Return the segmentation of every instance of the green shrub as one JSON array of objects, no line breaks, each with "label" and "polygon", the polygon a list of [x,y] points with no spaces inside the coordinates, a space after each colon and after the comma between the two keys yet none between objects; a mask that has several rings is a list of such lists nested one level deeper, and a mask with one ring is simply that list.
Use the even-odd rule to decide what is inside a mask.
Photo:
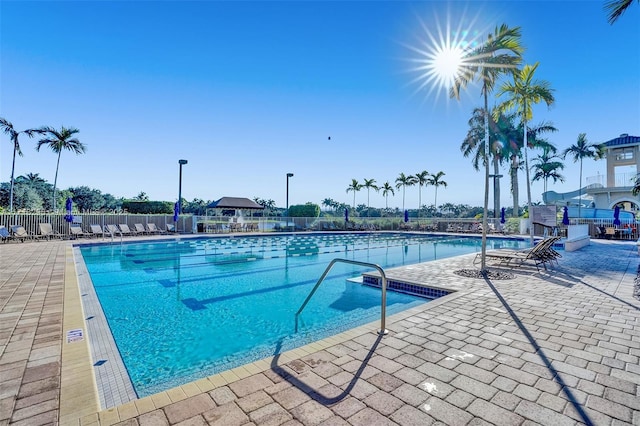
[{"label": "green shrub", "polygon": [[320,212],[320,206],[310,202],[305,203],[307,204],[301,205],[294,205],[289,207],[289,211],[288,216],[291,217],[302,217],[315,218],[319,216]]},{"label": "green shrub", "polygon": [[133,214],[173,214],[173,203],[164,201],[141,201],[125,200],[122,204],[122,209],[127,211]]}]

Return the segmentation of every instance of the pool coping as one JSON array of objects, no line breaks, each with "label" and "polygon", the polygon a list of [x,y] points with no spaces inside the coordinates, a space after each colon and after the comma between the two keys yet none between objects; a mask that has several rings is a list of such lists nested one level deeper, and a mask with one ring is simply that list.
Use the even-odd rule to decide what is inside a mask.
[{"label": "pool coping", "polygon": [[[110,408],[102,408],[92,358],[93,348],[88,338],[71,342],[64,341],[62,351],[60,406],[60,424],[112,424],[118,422],[123,418],[130,418],[133,413],[148,412],[151,407],[159,408],[167,405],[234,382],[288,363],[306,356],[371,332],[379,332],[379,321],[374,321],[282,353],[209,376],[148,396],[123,403]],[[83,305],[79,274],[77,269],[76,250],[84,243],[80,242],[67,247],[65,254],[65,290],[63,316],[63,336],[74,330],[88,330],[87,322]],[[425,306],[435,307],[465,295],[464,289],[451,289],[449,294],[387,317],[386,324],[392,324],[425,311]]]}]

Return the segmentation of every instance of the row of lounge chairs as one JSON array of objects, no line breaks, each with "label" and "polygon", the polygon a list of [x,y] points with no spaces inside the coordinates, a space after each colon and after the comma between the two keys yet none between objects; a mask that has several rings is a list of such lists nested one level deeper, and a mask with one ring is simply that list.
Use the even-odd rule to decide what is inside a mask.
[{"label": "row of lounge chairs", "polygon": [[69,228],[69,235],[62,234],[55,231],[50,223],[39,223],[39,234],[29,234],[24,227],[20,225],[13,225],[10,232],[5,226],[0,226],[0,239],[2,242],[13,241],[19,241],[43,239],[49,240],[58,238],[59,239],[70,237],[76,239],[80,237],[132,236],[141,235],[157,235],[171,233],[175,232],[174,225],[167,224],[166,229],[159,228],[153,223],[149,223],[145,226],[140,223],[135,224],[132,230],[127,224],[111,225],[106,225],[103,227],[97,224],[91,225],[89,232],[85,232],[79,224],[71,224]]},{"label": "row of lounge chairs", "polygon": [[126,224],[112,225],[105,225],[104,228],[96,224],[90,226],[90,232],[84,232],[80,226],[76,225],[72,225],[70,228],[70,232],[73,238],[84,237],[103,237],[126,236],[153,235],[157,235],[171,233],[175,232],[174,225],[167,224],[166,229],[167,230],[159,228],[153,223],[148,223],[146,227],[140,223],[135,223],[133,229]]},{"label": "row of lounge chairs", "polygon": [[[550,236],[539,241],[531,248],[519,250],[503,249],[494,250],[486,252],[486,258],[500,265],[516,267],[523,265],[527,261],[533,262],[539,272],[539,265],[543,265],[546,271],[546,263],[551,264],[553,261],[558,262],[558,258],[563,256],[553,248],[554,244],[562,237],[556,236]],[[474,264],[478,264],[481,260],[481,255],[479,252],[474,260]]]}]

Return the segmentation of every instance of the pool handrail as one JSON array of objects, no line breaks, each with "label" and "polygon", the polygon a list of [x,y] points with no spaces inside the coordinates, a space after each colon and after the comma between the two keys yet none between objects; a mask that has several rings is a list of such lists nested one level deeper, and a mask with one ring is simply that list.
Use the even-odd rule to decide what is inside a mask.
[{"label": "pool handrail", "polygon": [[334,265],[339,262],[374,268],[380,273],[382,279],[381,288],[381,323],[380,330],[377,332],[381,335],[385,335],[389,332],[386,329],[386,299],[387,279],[384,270],[379,265],[367,262],[363,262],[349,259],[334,258],[329,264],[295,315],[296,317],[296,325],[298,316],[303,310],[321,283],[322,283],[329,272]]}]

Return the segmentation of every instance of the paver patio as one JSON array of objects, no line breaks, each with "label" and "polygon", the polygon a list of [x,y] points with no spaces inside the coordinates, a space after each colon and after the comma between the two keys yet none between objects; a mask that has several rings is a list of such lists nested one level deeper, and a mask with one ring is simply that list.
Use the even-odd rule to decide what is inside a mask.
[{"label": "paver patio", "polygon": [[456,293],[387,319],[388,336],[381,337],[374,331],[378,324],[360,328],[289,353],[109,409],[99,411],[86,341],[67,343],[67,331],[84,327],[70,241],[0,244],[0,425],[72,424],[77,425],[300,425],[463,425],[489,424],[512,425],[543,424],[640,425],[640,302],[631,296],[640,258],[634,242],[598,241],[576,252],[564,253],[557,266],[542,272],[526,267],[513,270],[516,279],[494,281],[459,277],[453,270],[472,267],[473,255],[387,270],[388,276],[458,289]]}]

